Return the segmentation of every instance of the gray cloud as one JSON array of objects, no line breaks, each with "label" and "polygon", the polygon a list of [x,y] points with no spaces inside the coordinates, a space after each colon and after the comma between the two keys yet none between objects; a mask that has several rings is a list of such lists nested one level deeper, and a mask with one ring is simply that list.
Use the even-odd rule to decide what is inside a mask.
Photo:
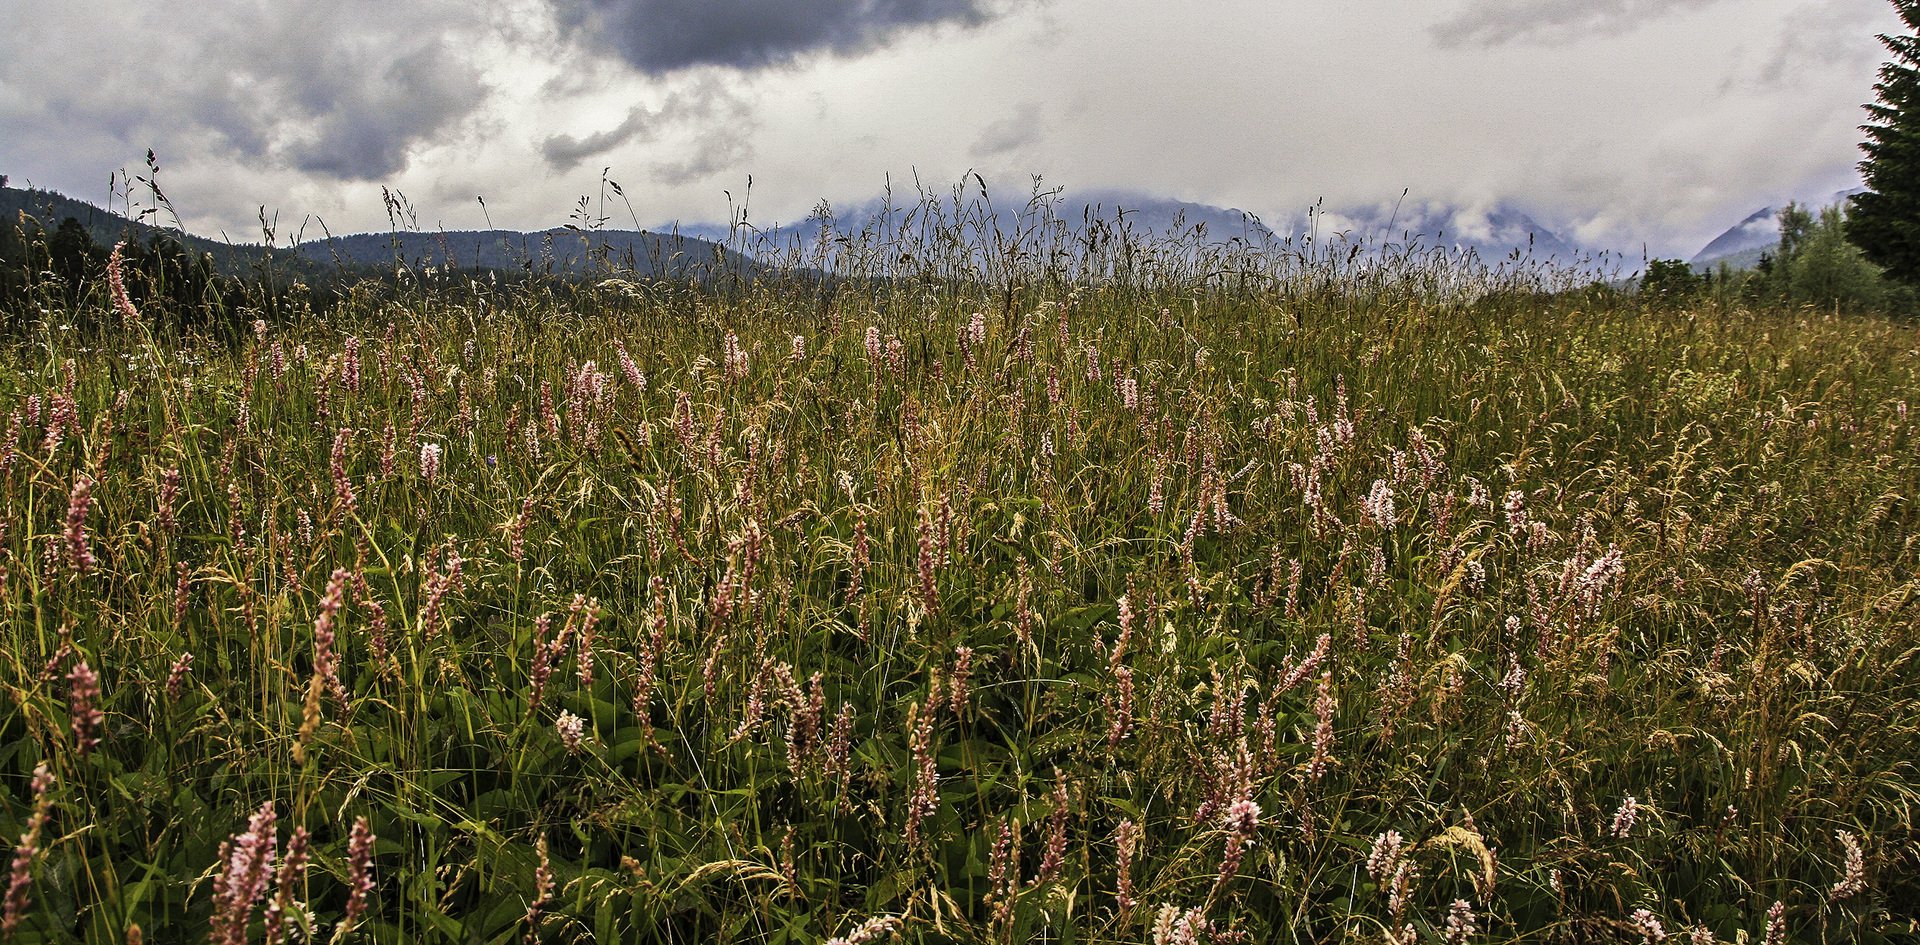
[{"label": "gray cloud", "polygon": [[579,137],[561,134],[548,137],[540,146],[542,156],[549,165],[560,170],[572,169],[588,158],[600,155],[630,142],[648,142],[656,137],[656,112],[645,107],[634,107],[620,124],[613,128]]},{"label": "gray cloud", "polygon": [[751,101],[739,89],[715,75],[705,75],[692,85],[671,91],[658,107],[634,106],[616,127],[582,136],[561,134],[548,137],[539,145],[542,158],[555,170],[570,170],[588,158],[597,157],[629,144],[653,144],[677,138],[685,142],[684,148],[669,146],[662,149],[682,155],[653,165],[656,177],[672,184],[682,183],[736,166],[753,155],[753,137],[759,126]]},{"label": "gray cloud", "polygon": [[338,83],[326,100],[311,103],[305,123],[279,147],[278,157],[298,169],[342,179],[376,179],[397,172],[406,165],[408,152],[417,142],[441,140],[447,128],[479,106],[484,94],[476,69],[438,41],[368,64],[367,74]]},{"label": "gray cloud", "polygon": [[[1869,77],[1886,52],[1874,37],[1882,11],[1839,0],[1803,4],[1787,16],[1787,26],[1772,53],[1753,73],[1753,78],[1765,86],[1780,86],[1798,79],[1813,70],[1835,69],[1852,71]],[[1863,86],[1862,102],[1871,96],[1868,87]]]},{"label": "gray cloud", "polygon": [[1720,2],[1722,0],[1468,0],[1463,9],[1435,25],[1430,33],[1441,47],[1492,46],[1527,40],[1554,43],[1573,41],[1598,34],[1616,35],[1664,17]]},{"label": "gray cloud", "polygon": [[737,168],[755,155],[755,137],[760,126],[749,101],[717,84],[690,95],[671,97],[660,118],[693,129],[693,134],[677,158],[656,162],[653,167],[656,179],[668,185],[684,184],[719,172]]},{"label": "gray cloud", "polygon": [[1023,103],[1013,114],[988,124],[974,143],[972,149],[976,154],[986,157],[1003,155],[1026,147],[1039,139],[1041,130],[1041,119],[1039,110],[1033,103]]},{"label": "gray cloud", "polygon": [[672,186],[678,186],[738,167],[754,155],[751,133],[721,130],[701,134],[684,156],[676,160],[657,162],[652,166],[656,182]]},{"label": "gray cloud", "polygon": [[750,69],[780,64],[814,52],[850,54],[871,50],[914,28],[948,24],[973,27],[994,17],[993,0],[553,0],[556,17],[564,32],[589,44],[612,51],[636,68],[653,75],[705,64]]},{"label": "gray cloud", "polygon": [[[481,107],[489,92],[469,52],[478,29],[459,26],[434,4],[408,4],[404,10],[368,0],[294,9],[218,0],[202,5],[191,19],[134,2],[89,19],[83,15],[34,17],[0,44],[0,84],[37,103],[37,113],[18,127],[0,127],[0,134],[44,137],[73,124],[107,132],[122,142],[130,156],[154,145],[165,154],[219,156],[341,180],[370,180],[397,173],[407,165],[410,152],[422,142],[445,142],[452,127]],[[123,21],[129,28],[101,35],[97,25],[107,19]],[[46,49],[88,49],[87,56],[45,55]]]}]

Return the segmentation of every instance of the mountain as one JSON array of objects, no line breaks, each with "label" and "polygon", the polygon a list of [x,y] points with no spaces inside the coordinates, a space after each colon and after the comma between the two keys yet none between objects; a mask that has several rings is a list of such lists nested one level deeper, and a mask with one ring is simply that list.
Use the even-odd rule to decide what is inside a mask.
[{"label": "mountain", "polygon": [[957,212],[951,195],[932,195],[928,203],[890,204],[879,198],[836,209],[823,202],[813,215],[798,221],[730,227],[715,223],[671,224],[663,228],[708,239],[760,256],[795,252],[804,258],[830,226],[832,238],[907,232],[925,223],[928,206],[943,225],[959,224],[963,239],[997,227],[1001,234],[1028,232],[1044,221],[1062,227],[1068,237],[1080,237],[1097,230],[1116,236],[1123,231],[1138,240],[1242,241],[1253,244],[1358,245],[1367,253],[1440,250],[1473,254],[1490,265],[1512,257],[1577,265],[1592,258],[1568,239],[1511,206],[1468,207],[1431,203],[1314,210],[1264,219],[1246,210],[1119,191],[1090,191],[1080,195],[1060,194],[1039,202],[996,203],[992,211],[964,197]]},{"label": "mountain", "polygon": [[826,232],[829,239],[917,232],[930,222],[960,229],[962,237],[975,238],[983,231],[998,230],[1001,235],[1030,234],[1043,225],[1061,226],[1067,235],[1081,235],[1097,227],[1124,229],[1138,240],[1145,241],[1186,235],[1219,242],[1237,238],[1255,241],[1274,235],[1256,216],[1241,210],[1116,191],[1092,191],[1077,197],[1054,194],[1014,201],[995,200],[990,210],[974,191],[962,197],[957,207],[951,194],[929,193],[924,199],[876,198],[836,208],[823,200],[808,217],[793,221],[749,222],[735,227],[712,222],[670,223],[660,229],[687,236],[693,236],[759,253],[778,254],[812,249]]},{"label": "mountain", "polygon": [[740,273],[755,270],[754,262],[709,240],[689,236],[641,231],[556,228],[532,232],[501,230],[373,233],[331,237],[302,244],[297,250],[305,259],[316,263],[389,268],[398,260],[408,265],[536,272],[543,274],[585,275],[593,268],[607,265],[639,275],[681,277],[724,269]]},{"label": "mountain", "polygon": [[1778,245],[1779,233],[1777,219],[1779,209],[1769,206],[1756,211],[1715,238],[1689,261],[1695,269],[1711,268],[1724,260],[1736,268],[1747,268],[1734,260],[1745,262],[1745,257],[1752,256],[1756,263],[1758,255]]},{"label": "mountain", "polygon": [[1592,257],[1567,238],[1546,227],[1523,211],[1504,204],[1464,207],[1435,201],[1332,210],[1320,215],[1316,229],[1321,240],[1337,234],[1348,241],[1387,250],[1443,250],[1463,253],[1470,252],[1488,265],[1507,259],[1528,259],[1577,265]]},{"label": "mountain", "polygon": [[[1694,270],[1706,270],[1724,263],[1734,269],[1746,269],[1756,267],[1761,256],[1772,251],[1779,242],[1778,217],[1785,205],[1765,207],[1755,211],[1717,236],[1689,261]],[[1816,208],[1843,203],[1863,189],[1854,188],[1836,192],[1822,199],[1798,201],[1803,205]]]}]

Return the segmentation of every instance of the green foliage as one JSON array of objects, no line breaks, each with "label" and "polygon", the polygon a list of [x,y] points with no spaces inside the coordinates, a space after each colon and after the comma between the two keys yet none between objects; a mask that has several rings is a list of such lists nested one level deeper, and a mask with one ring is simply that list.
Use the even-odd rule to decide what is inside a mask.
[{"label": "green foliage", "polygon": [[1821,208],[1817,213],[1797,204],[1790,204],[1780,213],[1780,241],[1775,253],[1763,258],[1757,287],[1767,300],[1782,304],[1854,311],[1905,311],[1911,308],[1911,291],[1888,280],[1861,249],[1848,240],[1846,211],[1837,205]]},{"label": "green foliage", "polygon": [[89,232],[74,217],[66,217],[46,242],[48,270],[59,283],[57,291],[68,307],[76,307],[89,282],[101,272],[107,257],[107,252],[95,244]]},{"label": "green foliage", "polygon": [[27,291],[33,280],[30,265],[30,251],[25,228],[17,225],[16,221],[0,217],[0,320],[4,320],[27,296]]},{"label": "green foliage", "polygon": [[1875,88],[1877,102],[1866,105],[1871,121],[1860,129],[1867,135],[1861,147],[1867,157],[1859,164],[1867,191],[1855,196],[1845,228],[1847,236],[1873,263],[1885,269],[1890,278],[1908,285],[1920,284],[1920,34],[1920,0],[1893,0],[1893,5],[1911,33],[1879,36],[1893,57],[1882,65]]},{"label": "green foliage", "polygon": [[[262,283],[218,275],[211,255],[194,253],[167,232],[149,230],[144,239],[128,239],[123,245],[122,281],[129,299],[151,324],[168,332],[216,329],[234,333],[243,310],[258,315],[299,311],[314,294],[303,287],[287,286],[274,291]],[[50,235],[23,214],[19,221],[0,221],[0,313],[7,327],[20,332],[45,313],[60,312],[62,317],[118,317],[106,304],[106,268],[111,249],[95,243],[91,230],[74,217],[66,217]]]},{"label": "green foliage", "polygon": [[1654,259],[1649,262],[1647,270],[1640,283],[1640,297],[1644,300],[1658,304],[1682,304],[1696,299],[1707,286],[1707,280],[1694,272],[1686,262],[1679,260]]}]

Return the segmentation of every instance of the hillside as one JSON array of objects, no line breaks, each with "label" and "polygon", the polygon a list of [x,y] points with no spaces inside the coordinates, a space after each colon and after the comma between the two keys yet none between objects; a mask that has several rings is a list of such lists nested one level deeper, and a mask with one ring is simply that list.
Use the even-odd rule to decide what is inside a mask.
[{"label": "hillside", "polygon": [[581,275],[608,267],[645,276],[683,277],[723,270],[742,274],[756,269],[752,260],[706,239],[641,231],[587,231],[557,228],[533,232],[502,230],[372,233],[333,237],[301,244],[297,251],[310,263],[373,267],[391,266],[396,259],[411,265],[564,275]]},{"label": "hillside", "polygon": [[262,244],[228,243],[135,219],[52,191],[0,187],[0,219],[52,231],[69,217],[79,222],[98,245],[109,246],[123,238],[143,242],[160,235],[180,241],[191,253],[210,255],[219,274],[243,278],[262,272],[270,260],[274,272],[297,278],[362,278],[391,272],[396,262],[410,266],[435,266],[575,276],[587,274],[590,262],[647,277],[700,275],[723,269],[738,273],[757,271],[753,261],[704,239],[638,231],[584,231],[562,228],[526,233],[506,230],[351,234],[306,242],[296,247],[269,249]]},{"label": "hillside", "polygon": [[158,226],[144,220],[134,220],[91,203],[46,190],[0,187],[0,221],[53,231],[67,218],[73,218],[85,228],[96,244],[106,247],[125,239],[144,243],[159,235],[178,241],[195,255],[212,255],[216,272],[228,276],[245,276],[255,274],[270,257],[279,271],[300,271],[307,267],[298,255],[286,250],[271,251],[259,244],[232,244],[187,233],[177,228]]}]

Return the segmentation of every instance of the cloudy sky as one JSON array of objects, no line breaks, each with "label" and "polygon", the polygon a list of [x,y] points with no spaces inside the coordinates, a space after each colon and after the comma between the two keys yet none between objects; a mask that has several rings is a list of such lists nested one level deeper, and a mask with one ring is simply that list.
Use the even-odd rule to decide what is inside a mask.
[{"label": "cloudy sky", "polygon": [[1324,198],[1328,207],[1381,205],[1401,196],[1471,207],[1511,204],[1588,246],[1686,255],[1758,206],[1853,186],[1862,111],[1883,51],[1873,36],[1900,26],[1886,0],[619,0],[331,0],[0,0],[0,174],[100,203],[116,170],[142,173],[146,149],[158,152],[161,184],[194,232],[258,240],[258,208],[279,216],[283,239],[316,218],[336,233],[387,228],[381,186],[405,193],[424,228],[540,228],[563,223],[579,195],[598,194],[604,167],[633,203],[612,224],[723,220],[752,175],[752,219],[764,223],[802,218],[821,199],[852,206],[915,180],[943,189],[973,169],[998,191],[1025,195],[1035,174],[1073,194],[1114,189],[1240,208],[1281,220]]}]

